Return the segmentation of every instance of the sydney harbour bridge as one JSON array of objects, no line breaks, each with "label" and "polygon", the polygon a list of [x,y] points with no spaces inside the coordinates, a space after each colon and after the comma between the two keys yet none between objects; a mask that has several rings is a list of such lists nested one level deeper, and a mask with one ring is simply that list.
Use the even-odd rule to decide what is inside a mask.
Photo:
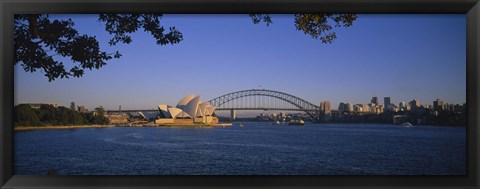
[{"label": "sydney harbour bridge", "polygon": [[[229,110],[232,116],[235,115],[237,110],[262,110],[266,111],[270,110],[287,111],[296,111],[305,112],[311,119],[318,121],[320,118],[320,107],[303,99],[293,95],[279,91],[263,89],[251,89],[249,90],[243,90],[225,94],[208,101],[210,104],[216,106],[216,111]],[[109,110],[108,114],[131,113],[143,112],[152,113],[158,113],[158,110],[151,109],[153,110]]]}]

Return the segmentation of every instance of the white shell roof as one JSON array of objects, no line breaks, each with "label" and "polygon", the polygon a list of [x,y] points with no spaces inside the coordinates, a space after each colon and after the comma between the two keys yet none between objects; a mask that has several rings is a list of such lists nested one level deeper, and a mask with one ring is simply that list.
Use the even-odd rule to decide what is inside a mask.
[{"label": "white shell roof", "polygon": [[194,97],[195,99],[195,95],[193,93],[189,95],[188,95],[179,101],[176,107],[177,108],[183,109],[183,107],[187,105]]},{"label": "white shell roof", "polygon": [[208,115],[213,115],[214,112],[216,108],[215,106],[208,105],[210,106],[207,106],[207,110],[205,114]]},{"label": "white shell roof", "polygon": [[198,106],[200,102],[200,96],[198,96],[189,101],[187,105],[183,108],[184,112],[185,112],[189,115],[190,115],[196,116],[196,111],[197,113]]},{"label": "white shell roof", "polygon": [[206,102],[199,104],[199,105],[197,113],[197,116],[203,116],[207,114],[206,112],[207,110],[208,105],[209,107],[209,103],[207,102]]},{"label": "white shell roof", "polygon": [[[191,94],[187,96],[180,100],[176,107],[176,108],[164,104],[158,105],[158,109],[167,117],[177,118],[177,117],[181,118],[185,118],[189,117],[191,118],[201,116],[212,115],[217,107],[211,105],[207,102],[201,103],[200,98],[200,96],[194,96],[194,94]],[[151,117],[151,115],[146,115],[145,113],[139,112],[141,115],[147,119]]]},{"label": "white shell roof", "polygon": [[169,111],[171,116],[173,117],[171,118],[176,118],[178,114],[179,114],[183,111],[181,109],[175,108],[168,108],[168,112]]},{"label": "white shell roof", "polygon": [[172,117],[170,113],[168,109],[169,108],[170,108],[172,107],[164,104],[161,105],[158,105],[158,108],[163,114],[164,115],[168,118],[168,117]]}]

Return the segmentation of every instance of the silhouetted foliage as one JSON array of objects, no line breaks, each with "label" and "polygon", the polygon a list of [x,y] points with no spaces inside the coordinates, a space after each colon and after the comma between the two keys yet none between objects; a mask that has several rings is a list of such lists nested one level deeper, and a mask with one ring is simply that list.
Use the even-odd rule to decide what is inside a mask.
[{"label": "silhouetted foliage", "polygon": [[[43,71],[48,80],[52,81],[59,78],[82,77],[86,70],[99,69],[107,64],[106,62],[115,58],[121,58],[120,52],[112,52],[108,53],[101,50],[98,42],[95,36],[83,35],[78,33],[74,27],[74,22],[70,19],[65,20],[51,19],[48,14],[16,14],[14,17],[14,47],[15,51],[14,64],[21,63],[22,68],[27,72],[32,72]],[[113,36],[108,43],[112,46],[121,43],[130,44],[132,41],[130,34],[142,28],[146,32],[150,33],[155,39],[158,45],[176,44],[183,40],[183,36],[181,32],[174,27],[166,29],[161,25],[162,14],[100,14],[98,20],[100,22],[105,23],[105,30]],[[301,31],[315,39],[319,39],[324,43],[330,43],[337,37],[335,32],[331,31],[334,27],[350,27],[357,17],[355,14],[295,14],[295,25],[297,30]],[[268,26],[273,23],[269,14],[249,14],[254,24],[264,22]],[[56,56],[70,58],[69,65],[64,64],[63,59],[59,60]]]},{"label": "silhouetted foliage", "polygon": [[109,123],[109,119],[106,117],[105,116],[106,111],[105,110],[102,106],[95,108],[95,111],[96,113],[93,118],[93,123],[96,124],[105,125]]},{"label": "silhouetted foliage", "polygon": [[[333,28],[338,27],[350,27],[357,18],[357,14],[295,14],[294,17],[295,17],[294,21],[296,29],[303,32],[308,35],[315,39],[320,39],[323,43],[327,44],[332,43],[333,40],[337,38],[336,32],[332,31]],[[270,15],[266,14],[249,14],[254,24],[257,24],[261,22],[265,22],[267,26],[273,23]]]},{"label": "silhouetted foliage", "polygon": [[[24,70],[28,72],[35,72],[39,70],[43,71],[48,79],[52,81],[58,78],[81,77],[84,73],[84,69],[98,69],[106,65],[106,61],[121,57],[120,52],[108,53],[100,50],[99,43],[95,36],[80,35],[74,27],[74,23],[71,19],[65,20],[50,19],[48,14],[16,14],[14,18],[14,50],[15,48],[14,64],[20,63]],[[160,24],[161,14],[101,14],[98,21],[105,22],[106,31],[115,36],[110,41],[109,45],[115,45],[119,42],[129,44],[132,40],[129,34],[135,31],[141,27],[147,32],[151,33],[153,37],[157,40],[157,44],[162,45],[179,43],[183,38],[181,33],[173,27],[169,29],[169,33],[164,33],[165,29]],[[54,58],[56,56],[69,57],[73,65],[67,68],[64,64],[64,62]]]},{"label": "silhouetted foliage", "polygon": [[19,104],[14,109],[14,122],[15,126],[27,126],[50,125],[62,125],[66,126],[71,125],[77,125],[100,124],[108,124],[109,122],[108,118],[105,117],[104,114],[100,115],[93,115],[93,113],[83,113],[66,108],[61,106],[57,108],[51,105],[41,105],[38,110],[32,108],[27,104]]},{"label": "silhouetted foliage", "polygon": [[28,105],[24,104],[23,104],[16,106],[14,109],[14,124],[19,126],[30,125],[38,125],[40,124],[40,120],[39,119],[36,111]]}]

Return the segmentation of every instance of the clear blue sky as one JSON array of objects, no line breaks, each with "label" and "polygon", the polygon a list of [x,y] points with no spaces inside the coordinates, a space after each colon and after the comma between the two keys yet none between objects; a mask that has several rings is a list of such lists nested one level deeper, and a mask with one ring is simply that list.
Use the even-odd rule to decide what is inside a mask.
[{"label": "clear blue sky", "polygon": [[158,103],[174,105],[183,97],[190,93],[201,95],[202,100],[206,101],[230,92],[259,87],[286,92],[316,104],[324,100],[331,101],[333,108],[337,108],[339,102],[362,103],[369,103],[372,96],[378,96],[382,104],[384,96],[390,96],[395,104],[401,101],[408,102],[415,98],[420,100],[421,104],[431,104],[437,97],[449,103],[465,103],[466,97],[466,21],[465,15],[358,15],[357,21],[349,28],[336,30],[338,38],[331,44],[323,44],[295,29],[293,15],[272,15],[273,24],[268,27],[264,24],[255,25],[247,15],[165,15],[161,22],[164,27],[175,26],[183,33],[184,39],[180,44],[163,46],[156,45],[154,38],[149,34],[140,30],[132,35],[133,43],[126,45],[109,46],[108,41],[111,37],[104,29],[104,24],[97,22],[98,15],[55,15],[54,18],[72,18],[81,34],[96,35],[104,51],[111,52],[118,50],[123,54],[122,58],[109,61],[107,65],[99,70],[87,71],[82,78],[59,79],[51,82],[41,73],[26,73],[17,65],[15,69],[15,104],[32,102],[45,103],[53,102],[68,107],[73,100],[78,105],[84,105],[89,109],[100,106],[110,109],[118,109],[119,104],[124,109],[154,109]]}]

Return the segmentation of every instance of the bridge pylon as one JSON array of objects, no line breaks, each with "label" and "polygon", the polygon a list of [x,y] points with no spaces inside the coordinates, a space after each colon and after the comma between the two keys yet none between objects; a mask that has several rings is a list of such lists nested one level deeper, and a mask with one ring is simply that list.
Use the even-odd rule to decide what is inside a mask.
[{"label": "bridge pylon", "polygon": [[233,122],[236,118],[236,110],[235,109],[231,109],[231,115],[230,113],[231,117],[231,119]]}]

